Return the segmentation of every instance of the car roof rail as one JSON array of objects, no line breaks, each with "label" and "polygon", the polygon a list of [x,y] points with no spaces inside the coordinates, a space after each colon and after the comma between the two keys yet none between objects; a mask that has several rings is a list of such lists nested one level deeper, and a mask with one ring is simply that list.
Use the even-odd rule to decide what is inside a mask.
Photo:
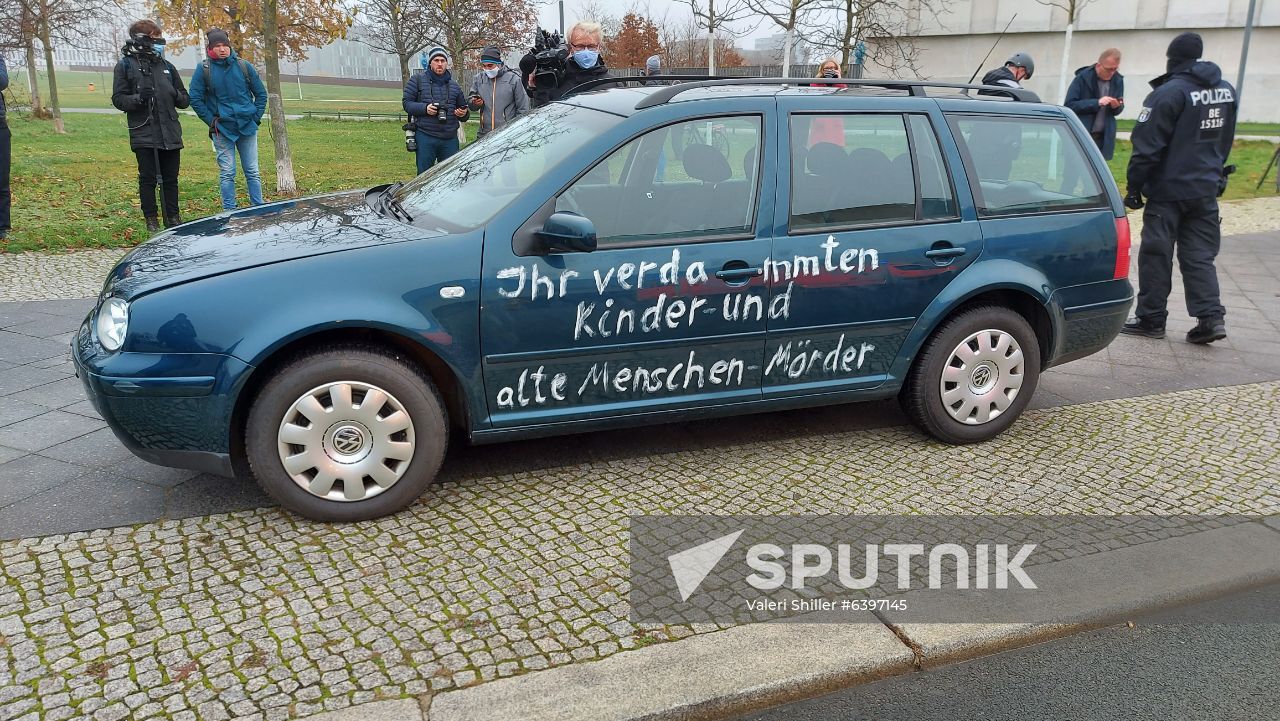
[{"label": "car roof rail", "polygon": [[657,75],[653,76],[635,75],[633,76],[618,76],[595,79],[575,86],[565,93],[564,97],[605,86],[636,82],[642,83],[652,81],[677,81],[684,82],[734,79],[730,76],[708,75]]},{"label": "car roof rail", "polygon": [[1041,102],[1040,97],[1030,90],[999,86],[936,82],[919,80],[824,78],[759,78],[735,77],[693,81],[660,88],[637,103],[634,109],[639,110],[664,104],[679,94],[693,89],[739,85],[838,85],[905,90],[909,95],[917,97],[929,97],[927,89],[936,88],[986,91],[975,99],[985,99],[989,97],[1003,97],[1019,102]]}]

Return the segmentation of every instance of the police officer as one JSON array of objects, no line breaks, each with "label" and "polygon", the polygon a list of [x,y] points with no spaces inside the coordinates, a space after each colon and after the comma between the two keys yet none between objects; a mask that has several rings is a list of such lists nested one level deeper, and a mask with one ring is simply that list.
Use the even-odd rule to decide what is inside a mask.
[{"label": "police officer", "polygon": [[1220,225],[1217,198],[1224,192],[1230,170],[1225,165],[1233,142],[1238,105],[1236,91],[1223,77],[1216,63],[1198,60],[1204,49],[1200,35],[1189,32],[1177,36],[1167,49],[1167,73],[1150,82],[1154,89],[1145,99],[1132,135],[1133,153],[1128,167],[1125,206],[1136,210],[1145,207],[1139,259],[1139,290],[1135,319],[1125,324],[1122,333],[1163,339],[1175,249],[1184,282],[1187,310],[1199,323],[1185,335],[1188,343],[1207,344],[1227,337],[1214,262],[1220,246]]},{"label": "police officer", "polygon": [[[1016,52],[1006,62],[1004,66],[991,70],[982,77],[981,84],[986,85],[1001,85],[1013,88],[1021,88],[1021,81],[1032,77],[1035,67],[1033,58],[1029,54],[1022,52]],[[999,95],[991,91],[979,91],[979,95]]]}]

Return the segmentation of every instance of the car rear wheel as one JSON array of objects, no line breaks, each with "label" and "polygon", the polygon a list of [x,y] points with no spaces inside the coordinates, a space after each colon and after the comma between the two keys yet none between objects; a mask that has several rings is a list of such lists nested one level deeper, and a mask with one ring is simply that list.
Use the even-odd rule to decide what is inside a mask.
[{"label": "car rear wheel", "polygon": [[901,396],[903,408],[913,423],[937,439],[953,445],[988,441],[1008,428],[1027,405],[1038,383],[1040,355],[1037,337],[1026,320],[1016,312],[999,306],[976,306],[948,319],[927,341],[909,375]]},{"label": "car rear wheel", "polygon": [[250,468],[263,490],[289,510],[318,521],[358,521],[392,514],[412,504],[435,478],[447,446],[448,424],[444,406],[432,381],[398,355],[377,349],[339,347],[299,356],[276,371],[257,397],[248,416],[245,445]]}]

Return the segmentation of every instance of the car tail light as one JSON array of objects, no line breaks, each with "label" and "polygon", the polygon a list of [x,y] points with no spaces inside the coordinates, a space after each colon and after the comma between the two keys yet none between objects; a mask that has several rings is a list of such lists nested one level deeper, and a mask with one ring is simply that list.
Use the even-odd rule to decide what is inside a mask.
[{"label": "car tail light", "polygon": [[1130,265],[1131,235],[1127,216],[1117,217],[1115,222],[1117,242],[1117,251],[1113,279],[1124,279],[1128,277]]}]

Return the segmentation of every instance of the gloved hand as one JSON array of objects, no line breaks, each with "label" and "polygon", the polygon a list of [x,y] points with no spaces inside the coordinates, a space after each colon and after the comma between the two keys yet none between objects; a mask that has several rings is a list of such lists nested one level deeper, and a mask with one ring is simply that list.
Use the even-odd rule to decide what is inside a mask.
[{"label": "gloved hand", "polygon": [[1224,194],[1228,186],[1228,179],[1230,175],[1236,172],[1237,168],[1234,164],[1230,165],[1224,166],[1221,176],[1218,183],[1217,196],[1220,197]]},{"label": "gloved hand", "polygon": [[140,88],[138,94],[139,102],[145,104],[150,102],[154,97],[154,87],[149,86]]},{"label": "gloved hand", "polygon": [[1135,210],[1142,209],[1145,205],[1140,193],[1133,191],[1129,191],[1124,200],[1124,204],[1127,208]]}]

